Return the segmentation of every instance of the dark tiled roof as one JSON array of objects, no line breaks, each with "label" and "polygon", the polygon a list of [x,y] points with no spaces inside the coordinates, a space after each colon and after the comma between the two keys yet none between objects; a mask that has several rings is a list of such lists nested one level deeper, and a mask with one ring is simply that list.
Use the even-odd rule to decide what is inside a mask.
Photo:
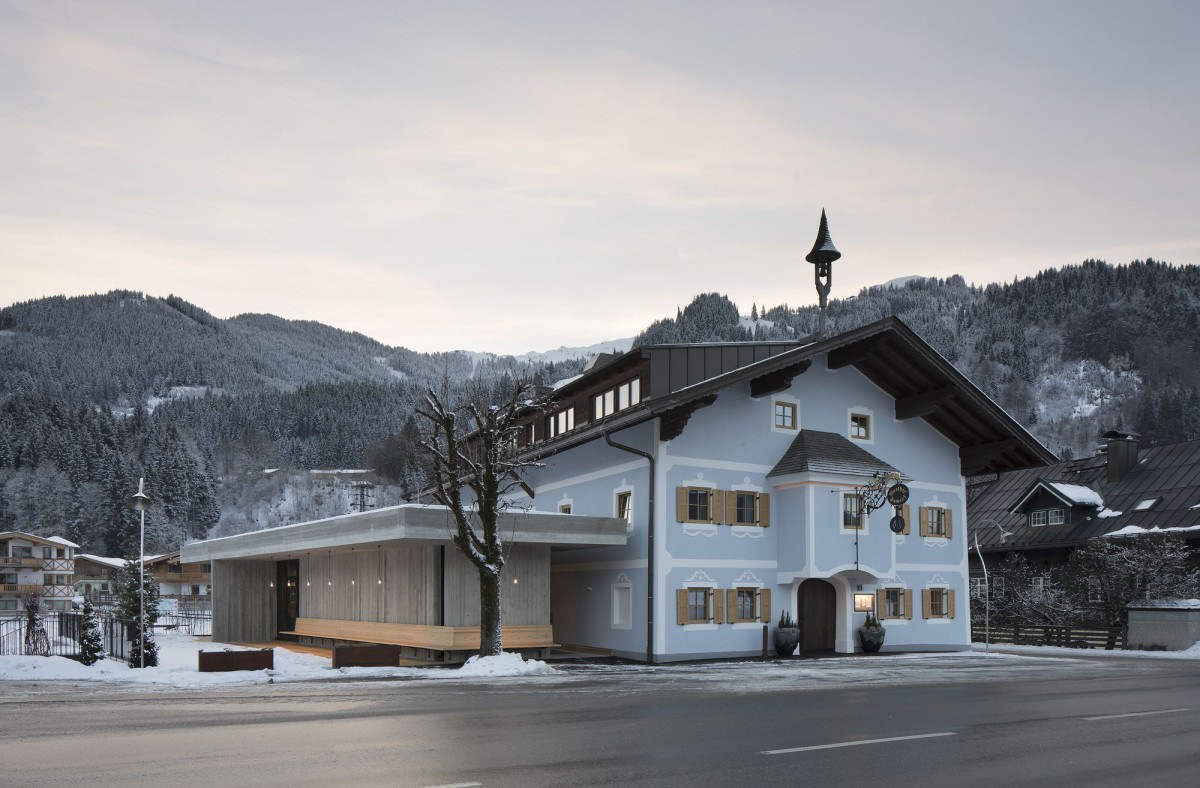
[{"label": "dark tiled roof", "polygon": [[896,472],[895,468],[871,454],[845,437],[836,433],[802,429],[768,476],[777,476],[794,473],[811,472],[834,473],[869,476],[877,472],[884,473]]},{"label": "dark tiled roof", "polygon": [[[985,549],[1034,549],[1071,546],[1130,525],[1146,528],[1186,527],[1200,524],[1200,440],[1141,449],[1136,466],[1116,482],[1108,482],[1106,458],[1101,455],[999,474],[994,481],[969,488],[968,517],[971,532],[978,532],[979,544]],[[1086,486],[1100,492],[1106,512],[1120,515],[1101,517],[1096,514],[1069,525],[1029,527],[1024,514],[1014,513],[1010,511],[1038,479]],[[1161,498],[1149,511],[1133,511],[1138,502],[1150,498]],[[1000,545],[1000,531],[993,523],[1013,534]]]}]

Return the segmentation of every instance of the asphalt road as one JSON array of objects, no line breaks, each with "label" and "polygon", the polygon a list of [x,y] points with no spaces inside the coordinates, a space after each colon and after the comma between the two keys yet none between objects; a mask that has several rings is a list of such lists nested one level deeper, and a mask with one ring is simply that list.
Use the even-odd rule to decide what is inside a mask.
[{"label": "asphalt road", "polygon": [[281,785],[492,786],[632,785],[636,786],[1087,785],[1186,786],[1200,783],[1200,667],[1193,663],[1029,661],[1017,671],[953,675],[935,662],[921,683],[845,685],[829,690],[739,686],[736,675],[712,682],[713,668],[580,674],[567,683],[507,680],[479,683],[390,681],[261,686],[234,690],[151,693],[92,688],[0,686],[0,785],[239,786]]}]

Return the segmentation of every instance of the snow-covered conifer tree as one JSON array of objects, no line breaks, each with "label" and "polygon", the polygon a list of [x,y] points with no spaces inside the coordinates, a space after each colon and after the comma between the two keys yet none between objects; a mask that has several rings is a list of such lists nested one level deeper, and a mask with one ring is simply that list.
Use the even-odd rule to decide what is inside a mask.
[{"label": "snow-covered conifer tree", "polygon": [[86,666],[94,664],[105,657],[102,637],[100,632],[94,607],[90,596],[85,596],[83,605],[81,630],[79,642],[79,661]]}]

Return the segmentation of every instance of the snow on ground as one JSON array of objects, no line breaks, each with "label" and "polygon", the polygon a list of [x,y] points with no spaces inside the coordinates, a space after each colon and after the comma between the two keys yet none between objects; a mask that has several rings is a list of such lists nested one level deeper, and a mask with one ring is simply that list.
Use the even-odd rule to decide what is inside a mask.
[{"label": "snow on ground", "polygon": [[814,690],[853,686],[1007,680],[1054,671],[1120,672],[1129,668],[1122,658],[1184,660],[1200,660],[1200,643],[1183,652],[1111,651],[993,644],[985,654],[983,644],[974,644],[972,651],[831,657],[809,660],[753,660],[651,665],[628,663],[563,662],[552,665],[536,660],[526,661],[514,654],[472,660],[462,666],[359,668],[333,669],[329,658],[275,648],[274,670],[198,673],[197,651],[243,648],[204,641],[176,632],[165,632],[155,637],[160,650],[160,666],[136,670],[108,659],[89,667],[62,657],[0,656],[0,681],[43,687],[52,684],[147,690],[196,689],[320,681],[393,680],[543,682],[569,683],[583,691],[636,691],[636,684],[648,680],[685,688],[746,692],[768,692],[780,689]]}]

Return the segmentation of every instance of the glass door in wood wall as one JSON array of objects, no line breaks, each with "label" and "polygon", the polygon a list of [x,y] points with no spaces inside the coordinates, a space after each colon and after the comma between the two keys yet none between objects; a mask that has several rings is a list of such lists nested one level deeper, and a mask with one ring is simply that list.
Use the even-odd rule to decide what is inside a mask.
[{"label": "glass door in wood wall", "polygon": [[294,630],[299,612],[299,595],[300,591],[299,572],[299,560],[276,561],[277,576],[276,580],[277,632]]}]

